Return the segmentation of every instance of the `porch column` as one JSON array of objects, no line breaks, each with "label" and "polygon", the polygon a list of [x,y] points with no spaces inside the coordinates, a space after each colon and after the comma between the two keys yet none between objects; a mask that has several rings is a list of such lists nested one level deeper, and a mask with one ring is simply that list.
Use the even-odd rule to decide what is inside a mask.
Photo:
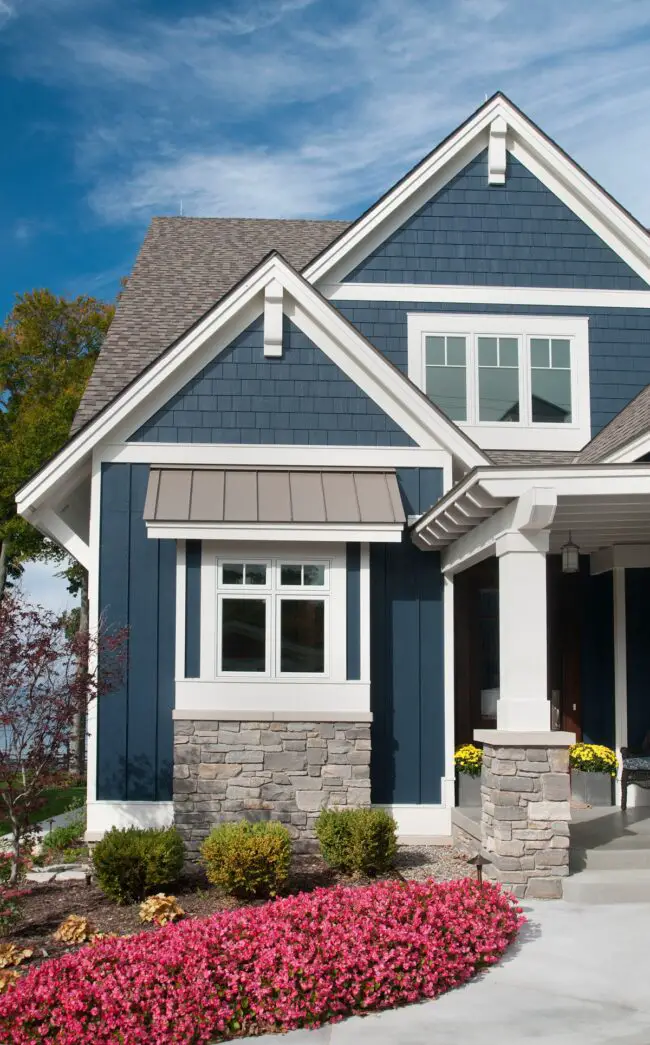
[{"label": "porch column", "polygon": [[549,546],[549,532],[545,530],[532,534],[510,531],[496,540],[496,552],[499,562],[499,630],[500,652],[500,692],[497,707],[497,729],[511,731],[548,731],[550,727],[550,708],[547,685],[547,621],[546,556]]}]

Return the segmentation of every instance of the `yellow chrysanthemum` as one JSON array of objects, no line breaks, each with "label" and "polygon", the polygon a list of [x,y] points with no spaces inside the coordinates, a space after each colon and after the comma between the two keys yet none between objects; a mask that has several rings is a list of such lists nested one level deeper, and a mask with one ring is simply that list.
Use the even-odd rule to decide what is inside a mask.
[{"label": "yellow chrysanthemum", "polygon": [[609,773],[612,777],[616,776],[618,765],[617,759],[614,751],[605,745],[580,743],[570,747],[570,764],[571,768],[585,772],[598,772]]}]

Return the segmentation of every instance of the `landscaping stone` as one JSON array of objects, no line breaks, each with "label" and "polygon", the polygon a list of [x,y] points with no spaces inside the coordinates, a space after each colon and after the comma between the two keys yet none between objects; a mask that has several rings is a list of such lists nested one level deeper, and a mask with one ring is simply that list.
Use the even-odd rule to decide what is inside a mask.
[{"label": "landscaping stone", "polygon": [[313,848],[315,841],[315,822],[322,807],[367,806],[370,802],[370,725],[365,723],[269,722],[175,721],[174,750],[174,800],[175,822],[184,839],[190,859],[196,859],[201,842],[217,823],[244,818],[253,820],[278,819],[286,825],[295,839],[297,851]]}]

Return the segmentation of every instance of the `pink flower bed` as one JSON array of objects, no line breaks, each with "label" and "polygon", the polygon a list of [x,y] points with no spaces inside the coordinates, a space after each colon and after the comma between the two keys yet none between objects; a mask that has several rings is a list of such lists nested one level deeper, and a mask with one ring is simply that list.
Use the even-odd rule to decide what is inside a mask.
[{"label": "pink flower bed", "polygon": [[523,921],[518,906],[494,885],[465,880],[440,884],[388,881],[361,888],[336,887],[178,924],[127,938],[105,940],[37,967],[0,998],[0,1041],[9,1045],[31,1045],[44,1042],[60,1045],[181,1045],[199,1045],[253,1031],[290,1030],[433,997],[463,983],[501,957]]}]

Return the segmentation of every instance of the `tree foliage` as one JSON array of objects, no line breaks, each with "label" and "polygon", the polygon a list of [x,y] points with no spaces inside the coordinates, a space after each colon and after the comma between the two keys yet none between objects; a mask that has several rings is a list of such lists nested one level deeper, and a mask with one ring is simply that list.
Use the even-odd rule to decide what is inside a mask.
[{"label": "tree foliage", "polygon": [[[21,851],[33,814],[42,806],[44,789],[59,783],[67,774],[67,750],[74,735],[75,723],[86,711],[89,702],[119,685],[123,669],[124,632],[100,633],[99,638],[93,639],[81,632],[69,635],[62,620],[51,612],[31,604],[11,591],[0,602],[0,809],[11,825],[12,843],[12,884],[18,872]],[[101,676],[86,666],[89,650],[94,665],[101,659]]]},{"label": "tree foliage", "polygon": [[114,306],[85,295],[69,300],[42,288],[19,296],[0,334],[0,537],[9,576],[19,576],[24,561],[37,558],[61,561],[64,557],[57,547],[16,514],[15,495],[18,489],[63,446],[67,439],[74,415],[114,312]]}]

